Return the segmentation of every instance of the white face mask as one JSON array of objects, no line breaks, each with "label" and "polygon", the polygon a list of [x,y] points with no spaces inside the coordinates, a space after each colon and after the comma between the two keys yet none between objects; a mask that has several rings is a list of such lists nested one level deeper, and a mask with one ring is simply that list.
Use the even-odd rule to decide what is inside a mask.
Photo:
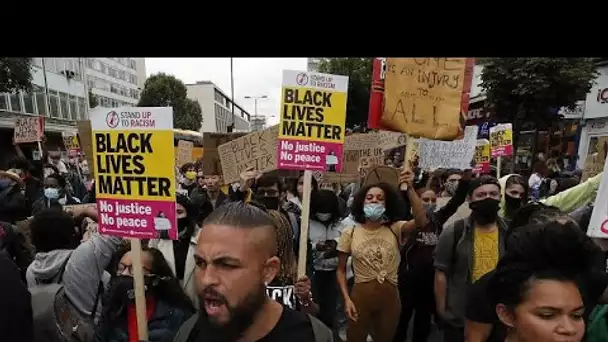
[{"label": "white face mask", "polygon": [[330,219],[331,219],[332,214],[330,213],[316,213],[316,216],[318,220],[322,222],[326,222]]}]

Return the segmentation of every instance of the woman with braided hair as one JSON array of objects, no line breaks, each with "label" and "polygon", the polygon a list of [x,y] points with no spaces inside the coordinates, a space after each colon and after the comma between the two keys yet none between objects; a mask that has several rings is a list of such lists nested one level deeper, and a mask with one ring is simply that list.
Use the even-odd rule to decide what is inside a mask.
[{"label": "woman with braided hair", "polygon": [[293,230],[287,217],[280,210],[268,210],[261,204],[252,200],[249,204],[265,210],[275,223],[277,242],[277,256],[281,261],[280,270],[272,282],[268,284],[266,288],[269,296],[275,300],[292,309],[315,315],[319,313],[319,306],[314,302],[311,292],[311,284],[309,278],[304,276],[297,280],[297,263],[294,248]]}]

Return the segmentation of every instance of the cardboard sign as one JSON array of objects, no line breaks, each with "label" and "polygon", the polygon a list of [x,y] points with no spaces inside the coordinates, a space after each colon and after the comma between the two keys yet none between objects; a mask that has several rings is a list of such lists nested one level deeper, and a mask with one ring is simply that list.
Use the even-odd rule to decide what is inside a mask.
[{"label": "cardboard sign", "polygon": [[440,141],[424,139],[420,139],[419,145],[419,166],[422,168],[434,169],[439,168],[452,168],[464,170],[471,168],[471,163],[474,157],[477,138],[478,126],[467,126],[465,132],[465,136],[463,140],[447,141]]},{"label": "cardboard sign", "polygon": [[177,223],[175,203],[176,185],[174,154],[173,109],[169,107],[124,107],[120,108],[96,108],[91,113],[91,124],[93,132],[93,141],[96,196],[99,215],[99,230],[102,234],[143,239],[159,238],[164,239],[177,239]]},{"label": "cardboard sign", "polygon": [[[277,148],[278,124],[262,131],[256,131],[222,145],[216,149],[219,154],[222,167],[222,172],[225,183],[231,183],[240,181],[240,174],[245,170],[251,167],[255,170],[261,172],[266,172],[276,170],[277,160]],[[207,151],[204,158],[207,159]]]},{"label": "cardboard sign", "polygon": [[599,189],[597,193],[591,218],[589,223],[588,236],[607,239],[608,237],[608,162],[605,162],[603,170],[603,174]]},{"label": "cardboard sign", "polygon": [[79,155],[81,149],[77,134],[76,133],[68,132],[62,132],[62,137],[64,144],[69,156]]},{"label": "cardboard sign", "polygon": [[490,142],[486,139],[478,139],[477,144],[475,150],[475,166],[472,171],[476,173],[486,174],[490,172]]},{"label": "cardboard sign", "polygon": [[245,136],[248,133],[203,133],[203,147],[204,151],[203,172],[206,175],[223,175],[221,162],[218,152],[218,146],[222,145],[238,138]]},{"label": "cardboard sign", "polygon": [[473,62],[466,58],[429,57],[425,58],[387,58],[384,91],[384,108],[381,119],[381,125],[395,131],[406,133],[411,136],[440,140],[453,140],[462,135],[465,120],[463,108],[469,105],[461,106],[465,100],[468,104],[468,94],[471,85]]},{"label": "cardboard sign", "polygon": [[491,154],[492,158],[511,156],[513,155],[513,135],[512,124],[508,123],[503,124],[499,124],[495,126],[490,128],[489,134],[491,147]]},{"label": "cardboard sign", "polygon": [[407,142],[407,135],[403,133],[387,131],[378,131],[379,142],[379,146],[385,151],[394,149],[400,147],[406,146]]},{"label": "cardboard sign", "polygon": [[597,140],[596,152],[591,155],[587,156],[582,174],[581,181],[582,182],[586,181],[588,178],[593,177],[598,174],[603,170],[606,159],[607,160],[606,156],[608,151],[608,137],[599,137]]},{"label": "cardboard sign", "polygon": [[400,170],[392,167],[382,165],[378,165],[369,169],[366,174],[363,182],[363,186],[374,184],[383,183],[387,183],[397,188],[399,185],[398,183]]},{"label": "cardboard sign", "polygon": [[29,116],[27,117],[18,117],[15,119],[14,138],[14,142],[18,144],[21,143],[28,143],[41,141],[41,140],[44,135],[44,117],[34,116]]},{"label": "cardboard sign", "polygon": [[325,171],[341,172],[342,166],[342,152],[345,135],[346,105],[347,101],[348,77],[344,76],[289,70],[284,70],[281,103],[281,112],[279,128],[279,138],[277,143],[278,159],[278,169]]},{"label": "cardboard sign", "polygon": [[192,153],[194,145],[191,141],[180,140],[179,139],[178,144],[177,166],[181,166],[187,163],[192,162]]}]

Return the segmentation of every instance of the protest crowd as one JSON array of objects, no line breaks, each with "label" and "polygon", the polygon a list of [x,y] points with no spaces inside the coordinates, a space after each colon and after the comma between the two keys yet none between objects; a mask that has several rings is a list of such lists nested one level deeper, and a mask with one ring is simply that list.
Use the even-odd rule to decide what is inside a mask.
[{"label": "protest crowd", "polygon": [[[94,169],[83,152],[64,159],[59,151],[46,151],[42,140],[40,160],[29,159],[15,142],[16,157],[0,175],[0,341],[13,342],[73,341],[90,342],[139,342],[275,341],[424,342],[437,333],[444,342],[497,342],[608,341],[608,240],[589,237],[590,222],[604,173],[587,174],[577,169],[566,169],[557,159],[536,155],[532,174],[498,174],[492,169],[480,171],[474,143],[468,147],[468,158],[453,168],[453,164],[431,167],[422,141],[416,153],[408,153],[409,137],[382,151],[378,158],[358,161],[356,177],[344,177],[346,166],[338,164],[335,149],[328,152],[327,170],[307,178],[307,172],[251,166],[228,173],[229,164],[209,168],[227,157],[220,146],[206,146],[202,159],[175,163],[175,199],[176,235],[164,227],[134,250],[133,239],[103,231],[102,206]],[[349,147],[349,135],[344,143],[344,156],[355,150],[376,151],[377,145]],[[146,210],[134,205],[121,209],[126,217],[136,217]],[[143,296],[139,297],[134,280],[139,271],[143,276]],[[159,212],[153,220],[164,223],[173,213]],[[147,335],[142,339],[141,313],[147,325]],[[375,132],[348,134],[364,139]],[[152,153],[152,157],[170,164],[165,156]],[[136,302],[145,301],[145,312],[139,312]]]}]

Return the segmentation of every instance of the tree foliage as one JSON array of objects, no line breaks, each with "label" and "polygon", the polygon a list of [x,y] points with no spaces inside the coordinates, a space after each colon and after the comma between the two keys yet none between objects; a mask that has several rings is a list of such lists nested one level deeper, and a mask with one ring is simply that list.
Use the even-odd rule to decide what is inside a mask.
[{"label": "tree foliage", "polygon": [[89,104],[89,108],[94,108],[98,106],[98,101],[97,97],[93,94],[91,89],[88,90]]},{"label": "tree foliage", "polygon": [[598,75],[593,58],[538,58],[485,58],[478,60],[484,67],[481,77],[482,81],[481,87],[486,91],[486,107],[491,110],[499,121],[506,122],[513,122],[515,126],[519,126],[525,122],[529,122],[538,128],[543,128],[560,118],[555,112],[562,107],[574,108],[577,101],[583,100],[589,91]]},{"label": "tree foliage", "polygon": [[322,60],[319,66],[319,71],[325,73],[349,76],[349,83],[347,105],[346,127],[352,128],[356,125],[361,125],[367,123],[368,113],[371,82],[373,58],[327,58]]},{"label": "tree foliage", "polygon": [[168,75],[164,73],[159,73],[149,77],[146,81],[137,106],[162,107],[168,106],[173,107],[174,123],[175,128],[198,131],[201,127],[202,117],[202,111],[198,102],[191,100],[187,98],[187,89],[183,82],[172,75]]},{"label": "tree foliage", "polygon": [[31,58],[25,57],[0,57],[0,93],[9,92],[9,93],[21,90],[23,91],[30,92],[32,88]]}]

